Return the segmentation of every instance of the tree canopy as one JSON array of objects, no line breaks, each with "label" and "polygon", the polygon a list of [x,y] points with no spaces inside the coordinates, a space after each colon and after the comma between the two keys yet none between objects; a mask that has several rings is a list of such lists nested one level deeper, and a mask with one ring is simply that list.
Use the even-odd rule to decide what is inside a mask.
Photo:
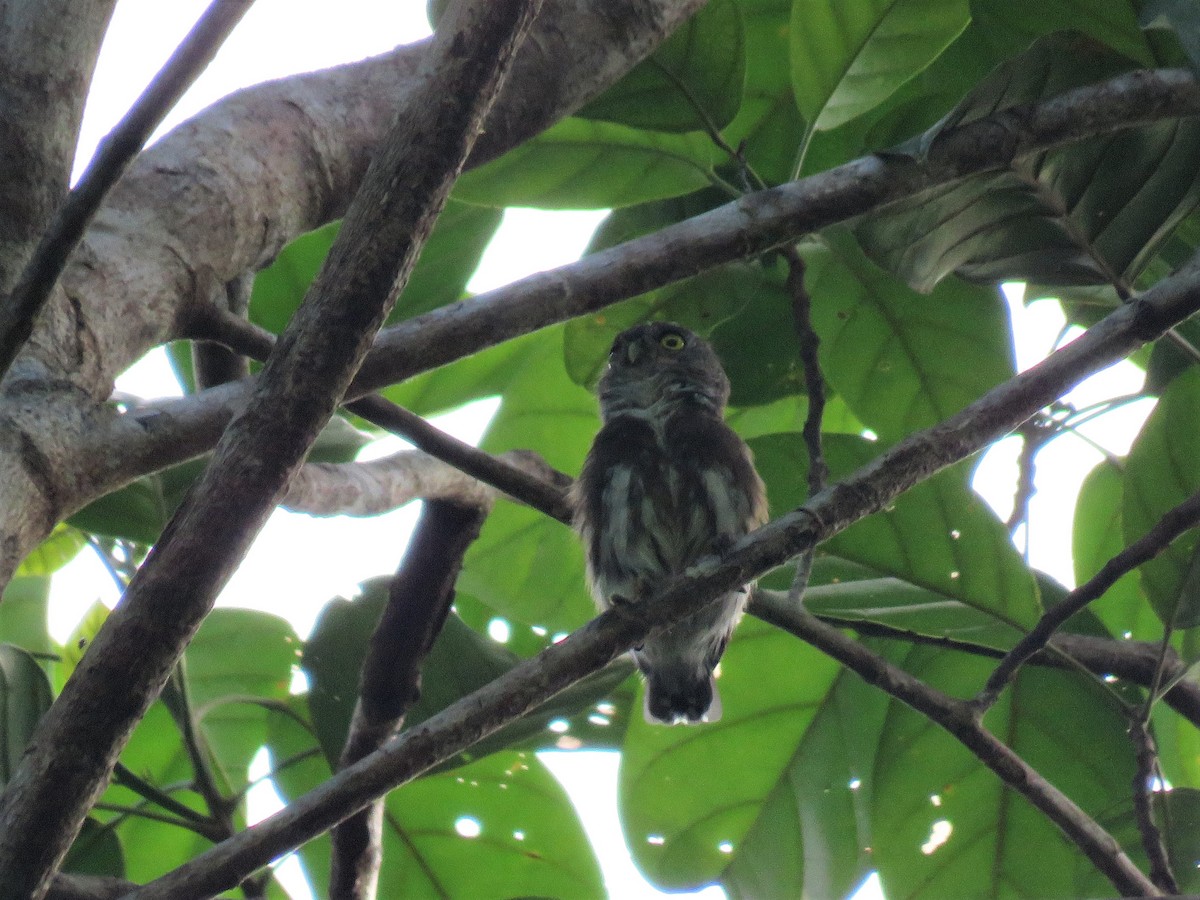
[{"label": "tree canopy", "polygon": [[[265,864],[295,847],[318,893],[339,897],[602,897],[600,869],[568,798],[536,754],[549,748],[619,750],[621,826],[637,866],[666,890],[719,883],[731,897],[845,896],[875,870],[888,897],[1149,895],[1200,891],[1200,656],[1200,372],[1200,122],[1200,9],[1171,0],[623,0],[607,5],[558,0],[431,3],[435,37],[372,60],[258,86],[225,99],[139,154],[146,134],[250,3],[218,0],[77,187],[67,192],[71,148],[97,47],[115,0],[0,5],[0,359],[0,574],[7,584],[0,610],[0,897],[283,895]],[[769,493],[772,523],[677,580],[637,614],[594,614],[566,496],[599,423],[593,390],[615,334],[640,321],[675,320],[712,341],[733,383],[729,422],[750,444]],[[210,607],[271,508],[368,516],[418,498],[427,502],[401,566],[330,602],[305,640],[276,615]],[[688,728],[647,724],[627,650],[695,605],[752,578],[760,585],[721,665],[722,721]],[[1011,535],[1024,522],[1038,450],[1087,420],[1145,396],[1158,401],[1126,457],[1109,456],[1087,475],[1073,518],[1074,589],[1031,567]],[[465,287],[507,206],[610,210],[581,261],[472,297]],[[63,647],[49,637],[45,612],[51,574],[89,543],[108,560],[126,595],[112,615],[98,605]],[[1081,335],[1018,375],[1004,282],[1023,282],[1026,300],[1053,296]],[[1025,442],[1013,519],[1004,522],[970,488],[976,455],[1014,432]],[[154,346],[167,346],[187,396],[137,405],[111,397],[113,378]],[[1123,358],[1146,372],[1141,392],[1082,410],[1061,399],[1080,380]],[[250,761],[265,747],[288,808],[252,830],[244,827]],[[479,450],[458,444],[425,419],[489,396],[501,400]],[[360,464],[357,450],[388,432],[408,437],[419,449]],[[503,646],[487,635],[495,619],[510,629]],[[289,691],[296,665],[309,687]]]}]

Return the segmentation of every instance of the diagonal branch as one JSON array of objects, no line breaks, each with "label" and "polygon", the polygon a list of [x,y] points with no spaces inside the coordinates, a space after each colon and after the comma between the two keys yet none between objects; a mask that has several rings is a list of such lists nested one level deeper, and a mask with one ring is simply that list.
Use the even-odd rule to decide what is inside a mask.
[{"label": "diagonal branch", "polygon": [[31,333],[36,316],[48,300],[71,255],[106,196],[161,121],[215,55],[221,44],[249,9],[254,0],[214,0],[179,47],[115,129],[107,137],[75,188],[71,190],[40,240],[7,303],[0,305],[0,379],[6,374],[17,353]]},{"label": "diagonal branch", "polygon": [[[1190,273],[1166,279],[1130,305],[1119,308],[1080,337],[938,425],[905,438],[851,476],[812,497],[804,507],[780,517],[739,542],[717,563],[701,566],[671,583],[655,601],[638,605],[637,619],[626,610],[605,613],[567,638],[362,760],[252,830],[226,841],[135,894],[143,898],[199,897],[236,884],[241,876],[324,831],[390,789],[409,780],[503,726],[640,642],[651,629],[677,620],[703,602],[754,579],[892,502],[899,494],[943,468],[968,457],[1024,421],[1093,372],[1114,362],[1200,307],[1200,282]],[[1046,793],[1046,812],[1122,890],[1136,894],[1156,890],[1101,829],[1067,799],[1052,791]],[[1007,757],[996,756],[1001,772],[1017,781],[1025,777],[1024,769]]]},{"label": "diagonal branch", "polygon": [[212,461],[129,586],[122,603],[106,623],[57,700],[43,718],[20,765],[0,800],[0,897],[40,897],[105,782],[130,732],[158,693],[220,590],[270,513],[323,425],[329,420],[397,293],[406,281],[537,8],[539,0],[492,0],[454,6],[436,39],[423,87],[401,107],[316,283],[263,370],[251,402],[221,438]]},{"label": "diagonal branch", "polygon": [[1007,653],[972,703],[981,713],[991,706],[1027,660],[1045,647],[1057,629],[1070,618],[1102,595],[1122,576],[1161,553],[1178,537],[1200,523],[1200,492],[1197,492],[1162,516],[1148,532],[1108,561],[1092,579],[1072,591],[1060,602],[1045,613],[1034,627]]}]

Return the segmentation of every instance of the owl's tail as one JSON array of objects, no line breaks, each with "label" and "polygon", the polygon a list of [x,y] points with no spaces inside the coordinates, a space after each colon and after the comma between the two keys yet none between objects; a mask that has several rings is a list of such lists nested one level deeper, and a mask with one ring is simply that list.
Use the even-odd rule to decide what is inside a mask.
[{"label": "owl's tail", "polygon": [[645,695],[644,716],[647,722],[669,724],[680,722],[691,724],[703,722],[716,722],[721,718],[722,704],[713,676],[705,671],[682,672],[677,669],[657,670],[646,671],[647,683]]}]

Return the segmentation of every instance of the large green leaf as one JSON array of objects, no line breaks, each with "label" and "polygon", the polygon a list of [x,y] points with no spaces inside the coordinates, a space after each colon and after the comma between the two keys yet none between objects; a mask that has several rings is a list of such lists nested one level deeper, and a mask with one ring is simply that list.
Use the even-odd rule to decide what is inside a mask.
[{"label": "large green leaf", "polygon": [[839,671],[836,663],[787,634],[756,620],[746,620],[739,628],[721,664],[719,684],[724,709],[721,721],[692,727],[667,728],[636,719],[630,723],[622,753],[619,802],[626,840],[640,868],[655,882],[668,890],[698,886],[723,876],[743,844],[764,819],[786,814],[776,807],[790,798],[793,759]]},{"label": "large green leaf", "polygon": [[971,13],[992,42],[1015,52],[1023,50],[1037,38],[1053,32],[1073,29],[1081,31],[1118,52],[1147,66],[1154,66],[1155,60],[1145,36],[1138,24],[1138,4],[1125,0],[971,0]]},{"label": "large green leaf", "polygon": [[87,537],[77,529],[61,522],[21,563],[17,570],[17,576],[27,576],[50,575],[74,559],[80,550],[87,545]]},{"label": "large green leaf", "polygon": [[745,46],[739,4],[733,0],[713,0],[682,26],[646,60],[639,64],[612,87],[578,111],[577,115],[584,118],[606,120],[640,128],[668,131],[703,130],[708,122],[720,129],[733,119],[741,103],[746,64]]},{"label": "large green leaf", "polygon": [[13,578],[5,589],[0,604],[0,642],[16,645],[29,652],[47,654],[57,652],[57,647],[50,637],[48,629],[48,613],[50,578],[45,576],[18,576]]},{"label": "large green leaf", "polygon": [[[862,520],[821,546],[827,552],[940,595],[939,604],[947,599],[960,601],[994,618],[998,623],[1017,628],[1030,628],[1040,614],[1039,588],[1012,543],[1004,526],[966,484],[967,470],[961,465],[936,475],[905,493],[884,510]],[[763,437],[750,441],[759,471],[767,483],[773,517],[802,505],[806,491],[807,455],[800,435],[789,434]],[[870,462],[878,449],[871,442],[844,435],[826,435],[824,448],[833,481]],[[860,602],[876,606],[876,597],[864,592]]]},{"label": "large green leaf", "polygon": [[[556,631],[570,631],[594,615],[594,607],[586,589],[580,544],[571,529],[529,508],[507,503],[496,506],[477,541],[469,549],[460,581],[462,588],[507,618]],[[494,453],[515,449],[533,449],[562,472],[577,473],[599,425],[596,399],[571,381],[563,366],[562,327],[537,332],[521,367],[506,383],[501,404],[480,446]]]},{"label": "large green leaf", "polygon": [[882,104],[906,81],[924,69],[962,32],[970,20],[966,0],[798,0],[792,5],[791,34],[792,83],[799,108],[813,129],[828,131]]},{"label": "large green leaf", "polygon": [[469,202],[495,206],[525,206],[584,209],[624,206],[693,192],[709,185],[711,169],[722,157],[708,136],[695,132],[680,134],[641,130],[612,123],[568,118],[495,160],[464,174],[455,185],[455,196]]},{"label": "large green leaf", "polygon": [[795,157],[803,134],[804,124],[793,95],[788,55],[789,42],[788,21],[791,0],[739,0],[746,50],[745,87],[741,106],[735,119],[723,131],[726,143],[741,150],[741,155],[760,177],[771,185],[790,180]]},{"label": "large green leaf", "polygon": [[[598,868],[569,799],[532,752],[502,751],[458,769],[426,776],[390,793],[385,805],[379,897],[468,897],[481,899],[517,897],[598,897],[603,895]],[[292,761],[274,777],[284,797],[294,798],[323,784],[332,774],[323,754],[312,754],[313,737],[291,720],[277,716],[270,745],[274,765]],[[328,892],[331,844],[327,835],[304,845],[298,852],[318,896]]]},{"label": "large green leaf", "polygon": [[834,557],[819,556],[814,565],[814,572],[804,596],[804,607],[814,614],[849,624],[859,622],[881,624],[902,632],[952,639],[977,647],[1004,650],[1010,649],[1020,636],[1020,631],[987,612],[897,578],[874,578],[856,579],[840,577],[827,583],[820,583],[820,563],[843,562]]},{"label": "large green leaf", "polygon": [[[1153,795],[1155,818],[1160,827],[1172,869],[1178,883],[1179,895],[1197,896],[1200,892],[1200,790],[1178,788]],[[1103,817],[1099,821],[1130,854],[1135,864],[1144,871],[1150,870],[1137,822],[1132,810]],[[1076,878],[1073,896],[1099,896],[1111,892],[1111,884],[1083,859],[1078,859],[1075,870]]]},{"label": "large green leaf", "polygon": [[1008,312],[1002,296],[996,288],[975,287],[954,279],[941,283],[928,298],[918,295],[867,260],[846,232],[829,233],[834,258],[816,270],[807,287],[814,298],[813,324],[821,338],[820,357],[824,375],[861,420],[888,442],[943,420],[1015,374]]},{"label": "large green leaf", "polygon": [[[1125,489],[1124,472],[1115,464],[1104,460],[1084,480],[1076,503],[1072,547],[1076,584],[1082,584],[1095,576],[1106,563],[1126,546],[1123,500]],[[1140,640],[1158,640],[1161,636],[1162,628],[1140,587],[1136,573],[1127,573],[1089,606],[1114,635]]]},{"label": "large green leaf", "polygon": [[[1177,378],[1168,386],[1131,449],[1127,459],[1123,507],[1124,538],[1127,544],[1139,539],[1169,510],[1200,488],[1200,435],[1195,426],[1195,411],[1200,403],[1200,373],[1193,369]],[[1194,529],[1177,538],[1164,553],[1140,567],[1141,584],[1155,612],[1164,623],[1184,628],[1197,624],[1195,595],[1186,596],[1184,590],[1200,538]],[[1181,610],[1192,610],[1192,615],[1179,615]]]},{"label": "large green leaf", "polygon": [[[353,601],[335,599],[325,606],[305,647],[302,665],[311,682],[307,700],[314,728],[326,757],[334,764],[340,756],[357,699],[361,666],[377,623],[387,601],[388,579],[377,579],[363,584],[363,592]],[[563,692],[553,700],[472,747],[454,760],[457,765],[494,751],[516,745],[537,749],[554,746],[560,734],[568,734],[575,746],[606,747],[619,738],[629,703],[613,690],[630,676],[631,665],[620,662]],[[404,729],[413,727],[511,669],[520,660],[502,646],[472,630],[457,615],[449,615],[421,669],[421,695],[405,718]],[[599,703],[611,708],[607,716],[597,717],[593,714]],[[557,720],[555,732],[547,729],[549,722]]]},{"label": "large green leaf", "polygon": [[[200,749],[211,762],[219,791],[229,797],[247,787],[249,763],[267,739],[271,705],[287,703],[292,669],[299,643],[288,624],[275,616],[243,609],[217,609],[208,617],[186,653],[184,670]],[[121,762],[138,776],[200,813],[210,813],[192,787],[194,771],[175,720],[164,703],[156,703],[138,725],[121,755]],[[212,844],[190,830],[135,816],[119,817],[108,811],[97,814],[114,824],[125,851],[128,878],[138,881],[150,880],[194,857]],[[105,803],[128,807],[144,806],[156,814],[163,811],[129,788],[114,782],[103,797]],[[243,819],[243,811],[236,811],[235,822]],[[171,702],[180,703],[177,693]]]},{"label": "large green leaf", "polygon": [[263,705],[282,702],[288,698],[293,670],[299,662],[301,643],[288,621],[267,613],[244,609],[222,608],[214,610],[205,620],[185,656],[187,682],[194,715],[224,779],[233,790],[240,790],[247,783],[249,763],[266,740],[268,712]]},{"label": "large green leaf", "polygon": [[49,707],[52,699],[49,681],[37,660],[25,650],[10,644],[0,644],[0,785],[7,784],[19,763],[35,727],[42,715]]},{"label": "large green leaf", "polygon": [[[1128,130],[1017,159],[1007,171],[984,173],[927,191],[860,220],[855,232],[871,257],[919,290],[928,291],[950,271],[975,281],[1028,280],[1054,285],[1110,284],[1116,279],[1131,283],[1171,232],[1200,202],[1200,124],[1186,118]],[[1029,51],[997,68],[940,126],[924,136],[920,144],[928,149],[942,128],[968,122],[998,110],[1048,99],[1074,87],[1110,77],[1131,68],[1131,61],[1077,34],[1056,34],[1038,41]]]},{"label": "large green leaf", "polygon": [[[425,245],[418,261],[388,320],[393,322],[419,314],[460,299],[470,278],[501,219],[501,210],[464,203],[452,199],[447,203]],[[280,334],[300,304],[321,267],[340,228],[340,220],[305,234],[288,244],[270,265],[256,275],[250,303],[250,320]]]},{"label": "large green leaf", "polygon": [[758,811],[757,820],[737,847],[720,880],[730,896],[741,899],[795,895],[802,884],[805,897],[845,897],[875,865],[870,857],[871,838],[870,793],[875,750],[887,708],[887,696],[863,683],[856,675],[842,671],[793,753],[786,769]]},{"label": "large green leaf", "polygon": [[[892,702],[878,747],[871,800],[873,854],[886,894],[893,897],[1075,896],[1074,875],[1080,852],[1051,822],[1002,782],[973,754],[928,719],[898,701]],[[988,715],[989,728],[1093,817],[1127,804],[1133,760],[1122,717],[1099,685],[1074,673],[1025,668],[1014,687]],[[965,686],[982,684],[990,668],[990,662],[919,647],[910,652],[905,668],[938,688],[961,694]]]}]

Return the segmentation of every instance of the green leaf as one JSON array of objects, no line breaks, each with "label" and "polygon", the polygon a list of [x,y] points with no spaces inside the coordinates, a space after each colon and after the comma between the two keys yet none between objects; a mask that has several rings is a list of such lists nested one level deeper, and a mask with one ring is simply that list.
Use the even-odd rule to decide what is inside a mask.
[{"label": "green leaf", "polygon": [[[479,539],[469,549],[458,584],[466,591],[508,619],[545,627],[549,632],[569,631],[591,618],[595,610],[585,585],[582,550],[572,529],[530,508],[504,503],[496,506],[485,524]],[[599,425],[597,403],[591,394],[571,381],[563,367],[563,332],[561,326],[532,334],[521,366],[505,383],[503,400],[482,441],[482,448],[494,453],[523,448],[535,450],[554,467],[568,473],[578,472]]]},{"label": "green leaf", "polygon": [[[1038,896],[1077,896],[1072,878],[1081,853],[1047,818],[999,780],[977,757],[928,719],[898,701],[892,702],[878,747],[871,799],[873,854],[887,896],[997,896],[1011,890],[1034,890]],[[1026,668],[988,717],[987,727],[1093,817],[1127,803],[1134,762],[1121,717],[1101,686],[1074,673]],[[992,662],[917,647],[910,652],[904,668],[936,688],[961,694],[964,685],[983,684]]]},{"label": "green leaf", "polygon": [[792,83],[799,109],[814,130],[830,130],[882,104],[907,80],[926,68],[966,27],[971,18],[965,0],[857,0],[851,4],[834,0],[796,0],[792,7],[791,30]]},{"label": "green leaf", "polygon": [[745,43],[746,66],[743,99],[736,118],[722,131],[728,145],[739,149],[746,162],[769,184],[777,184],[791,179],[794,159],[803,134],[804,125],[793,95],[788,58],[789,39],[787,22],[792,0],[739,0]]},{"label": "green leaf", "polygon": [[[1124,472],[1117,465],[1104,460],[1084,480],[1076,503],[1072,548],[1076,584],[1083,584],[1097,574],[1105,563],[1125,547],[1123,496],[1125,492]],[[1158,640],[1161,636],[1161,625],[1140,589],[1138,576],[1131,572],[1123,576],[1089,607],[1114,635],[1140,640]]]},{"label": "green leaf", "polygon": [[868,261],[845,232],[829,233],[834,258],[815,272],[808,285],[814,299],[813,324],[822,340],[820,357],[824,375],[861,421],[889,442],[947,418],[1015,374],[1007,306],[997,289],[971,286],[957,280],[944,282],[927,298],[914,293]]},{"label": "green leaf", "polygon": [[781,815],[776,806],[792,796],[791,767],[797,751],[837,675],[838,666],[822,654],[773,627],[749,618],[741,624],[722,662],[719,684],[724,709],[720,722],[671,729],[636,718],[630,723],[622,753],[619,802],[626,840],[639,867],[658,885],[668,890],[695,887],[722,877],[750,834],[764,819]]},{"label": "green leaf", "polygon": [[[967,485],[967,469],[961,465],[938,474],[904,493],[890,507],[863,520],[821,545],[826,552],[941,595],[942,599],[958,600],[1011,627],[1029,628],[1041,614],[1037,583],[1012,544],[1005,527]],[[750,441],[758,469],[767,485],[773,518],[802,504],[806,491],[807,456],[800,434],[764,436]],[[878,450],[871,442],[843,435],[825,435],[824,449],[833,482],[868,463]],[[865,594],[861,602],[875,606],[875,598]]]},{"label": "green leaf", "polygon": [[81,830],[72,845],[62,865],[62,871],[74,874],[100,876],[123,877],[125,873],[124,853],[120,840],[114,830],[92,818],[88,818],[84,822]]},{"label": "green leaf", "polygon": [[758,813],[757,820],[740,843],[720,881],[733,898],[781,897],[799,893],[802,884],[804,897],[846,897],[875,865],[871,859],[870,774],[874,767],[874,756],[887,707],[887,696],[863,683],[856,675],[842,671],[798,745],[786,769]]},{"label": "green leaf", "polygon": [[288,621],[277,616],[249,609],[217,608],[206,618],[186,654],[186,676],[194,717],[226,783],[235,792],[247,784],[249,763],[266,740],[268,712],[262,704],[288,700],[293,668],[298,664],[301,643]]},{"label": "green leaf", "polygon": [[49,707],[52,699],[49,681],[37,660],[25,650],[10,644],[0,644],[0,785],[6,785],[18,766],[33,731],[42,715]]},{"label": "green leaf", "polygon": [[593,209],[622,206],[694,192],[710,184],[709,174],[722,156],[707,136],[694,132],[679,135],[641,130],[611,123],[567,118],[497,159],[463,175],[456,184],[455,196],[468,202],[497,206],[530,206],[544,208]]},{"label": "green leaf", "polygon": [[[1192,369],[1171,382],[1131,448],[1127,461],[1123,507],[1124,541],[1130,543],[1140,538],[1168,511],[1200,488],[1200,436],[1195,427],[1195,410],[1200,402],[1200,374]],[[1182,594],[1188,572],[1200,541],[1196,530],[1180,535],[1161,555],[1139,567],[1142,588],[1162,623],[1184,628],[1195,617],[1194,601]]]},{"label": "green leaf", "polygon": [[27,576],[50,575],[74,559],[80,550],[87,545],[86,536],[79,530],[61,522],[21,563],[16,572],[17,576]]},{"label": "green leaf", "polygon": [[[362,594],[353,601],[335,599],[325,606],[305,647],[302,665],[310,680],[308,703],[315,731],[328,760],[335,765],[345,742],[358,693],[360,669],[371,637],[387,601],[388,579],[375,579],[364,584]],[[514,744],[537,749],[554,746],[560,733],[569,734],[572,742],[594,748],[608,746],[621,734],[620,716],[626,713],[629,703],[617,700],[616,688],[628,679],[632,666],[622,662],[589,677],[495,734],[478,743],[454,760],[455,766]],[[421,695],[406,717],[403,728],[412,728],[511,669],[520,660],[499,644],[475,632],[453,614],[446,621],[422,667]],[[598,703],[613,707],[604,722],[591,718]],[[548,732],[548,722],[558,719],[565,730]]]},{"label": "green leaf", "polygon": [[[1200,821],[1200,791],[1175,787],[1172,791],[1152,794],[1155,821],[1159,824],[1180,895],[1194,896],[1200,892]],[[1144,872],[1149,869],[1136,819],[1131,809],[1118,814],[1104,816],[1099,821],[1131,856],[1134,863]],[[1111,892],[1111,883],[1081,858],[1076,861],[1073,896],[1101,896]]]},{"label": "green leaf", "polygon": [[1200,10],[1191,0],[1149,0],[1142,7],[1140,21],[1148,30],[1168,31],[1178,40],[1193,70],[1200,70]]},{"label": "green leaf", "polygon": [[[467,282],[476,269],[483,252],[499,224],[502,214],[500,210],[464,203],[450,199],[423,248],[421,256],[387,321],[391,323],[426,312],[461,298]],[[340,220],[303,235],[288,244],[268,267],[259,272],[255,279],[250,304],[250,320],[277,334],[282,332],[299,306],[321,267],[340,228]]]},{"label": "green leaf", "polygon": [[[1131,284],[1170,233],[1200,203],[1200,125],[1188,118],[1127,130],[1020,158],[1005,171],[984,173],[927,191],[861,219],[854,230],[866,251],[879,264],[903,278],[917,290],[926,291],[952,271],[971,281],[1027,280],[1052,285],[1109,284],[1120,278]],[[998,110],[1046,100],[1072,88],[1107,78],[1130,69],[1130,61],[1076,34],[1057,34],[1038,41],[1028,52],[1003,64],[942,123],[918,142],[925,149],[933,144],[942,129],[968,122]]]},{"label": "green leaf", "polygon": [[0,601],[0,642],[12,644],[32,653],[56,653],[59,649],[49,635],[47,618],[50,586],[50,578],[45,576],[16,576],[9,582]]},{"label": "green leaf", "polygon": [[1157,63],[1137,20],[1137,5],[1126,0],[971,0],[971,13],[992,42],[1013,52],[1022,51],[1037,38],[1058,31],[1079,30],[1116,51],[1149,67]]},{"label": "green leaf", "polygon": [[741,103],[746,64],[745,43],[739,6],[734,0],[712,0],[682,26],[646,60],[639,64],[613,86],[579,110],[576,115],[588,119],[606,120],[639,128],[667,131],[703,130],[706,120],[721,129],[734,118]]},{"label": "green leaf", "polygon": [[980,647],[1004,650],[1010,649],[1021,635],[1019,630],[967,604],[896,578],[874,578],[851,580],[839,578],[831,583],[821,584],[812,581],[804,596],[804,606],[813,614],[847,622],[861,621],[881,624],[901,631],[952,639]]},{"label": "green leaf", "polygon": [[[531,752],[502,751],[454,771],[425,776],[390,793],[386,802],[378,896],[383,897],[466,897],[490,900],[517,897],[604,897],[599,870],[571,803],[557,782]],[[324,759],[311,759],[280,774],[276,779],[287,797],[295,797],[322,784],[331,775]],[[311,882],[319,887],[329,885],[329,837],[325,836],[304,845],[299,852]],[[282,721],[271,750],[275,760],[301,752],[305,734],[293,724]]]}]

